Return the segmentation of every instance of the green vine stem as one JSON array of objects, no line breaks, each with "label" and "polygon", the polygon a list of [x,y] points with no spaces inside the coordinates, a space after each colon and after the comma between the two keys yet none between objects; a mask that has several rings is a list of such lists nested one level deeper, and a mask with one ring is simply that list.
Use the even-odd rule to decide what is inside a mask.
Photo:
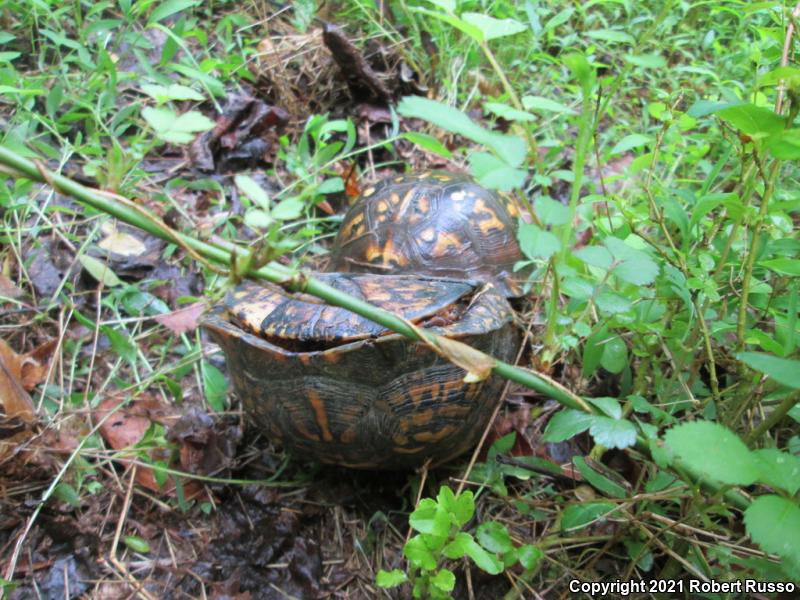
[{"label": "green vine stem", "polygon": [[[90,189],[64,176],[52,172],[0,145],[0,164],[9,175],[47,184],[82,203],[169,242],[176,243],[207,259],[224,266],[230,266],[233,249],[238,257],[249,256],[250,250],[233,244],[214,245],[175,231],[140,207],[95,190]],[[333,305],[344,308],[380,324],[415,341],[423,341],[437,347],[438,336],[432,332],[416,327],[404,319],[340,291],[310,276],[275,263],[249,270],[247,276],[272,282],[294,291],[309,293]],[[568,408],[596,414],[595,410],[582,398],[548,377],[483,355],[486,359],[491,360],[493,373],[548,396]],[[707,480],[676,457],[672,462],[673,469],[688,474],[691,479],[713,493],[723,492],[726,499],[731,505],[743,510],[749,505],[749,500],[734,488],[726,490],[715,482]],[[642,436],[638,436],[634,447],[644,455],[650,456],[650,443]],[[484,354],[474,349],[476,355]]]}]

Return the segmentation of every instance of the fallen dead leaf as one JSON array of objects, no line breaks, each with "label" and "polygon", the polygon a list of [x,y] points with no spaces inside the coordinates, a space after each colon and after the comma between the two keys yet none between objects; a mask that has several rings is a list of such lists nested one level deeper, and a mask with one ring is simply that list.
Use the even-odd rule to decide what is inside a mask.
[{"label": "fallen dead leaf", "polygon": [[116,226],[112,222],[108,222],[103,225],[101,229],[107,236],[97,244],[100,248],[119,255],[128,257],[133,256],[138,256],[144,253],[147,249],[145,244],[132,234],[118,231]]},{"label": "fallen dead leaf", "polygon": [[206,308],[205,302],[197,302],[172,312],[156,316],[155,319],[158,323],[165,326],[178,336],[188,331],[192,331],[198,327],[199,320]]},{"label": "fallen dead leaf", "polygon": [[9,298],[16,298],[22,295],[23,291],[17,287],[15,285],[9,278],[2,274],[0,274],[0,297]]},{"label": "fallen dead leaf", "polygon": [[[35,411],[33,403],[23,384],[23,366],[29,361],[34,361],[24,355],[20,355],[13,351],[4,340],[0,339],[0,398],[7,418],[19,417],[29,422],[33,422]],[[35,372],[30,379],[35,379]],[[27,371],[30,376],[30,366]]]}]

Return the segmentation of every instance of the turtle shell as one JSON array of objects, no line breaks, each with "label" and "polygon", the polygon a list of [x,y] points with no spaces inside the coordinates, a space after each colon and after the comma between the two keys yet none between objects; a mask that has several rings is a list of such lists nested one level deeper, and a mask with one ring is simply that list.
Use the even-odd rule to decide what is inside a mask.
[{"label": "turtle shell", "polygon": [[511,199],[502,199],[476,183],[467,175],[441,171],[432,171],[389,178],[365,190],[345,216],[333,246],[329,270],[339,272],[408,273],[494,281],[507,297],[521,296],[526,274],[513,272],[514,263],[524,259],[516,238],[516,217],[520,215],[516,205]]},{"label": "turtle shell", "polygon": [[[271,438],[298,456],[361,469],[401,469],[442,463],[463,453],[477,443],[500,396],[503,380],[495,376],[476,383],[464,383],[465,371],[441,357],[428,346],[378,328],[378,334],[364,334],[351,312],[294,294],[294,306],[311,312],[291,315],[286,302],[277,302],[269,295],[266,309],[256,309],[251,285],[236,292],[204,320],[203,325],[224,352],[235,391],[251,419]],[[491,285],[434,280],[434,300],[427,311],[410,307],[403,314],[437,333],[461,341],[503,360],[512,360],[519,341],[507,300]],[[431,279],[408,276],[362,276],[327,274],[328,284],[350,286],[356,282],[365,300],[388,307],[392,300],[382,300],[386,290],[420,290],[432,283]],[[262,323],[299,323],[307,316],[323,318],[324,310],[333,325],[319,329],[288,326],[262,336]],[[235,315],[243,313],[253,315],[252,328]],[[266,286],[282,298],[293,295]],[[376,285],[363,285],[372,279]],[[237,293],[247,291],[237,300]]]}]

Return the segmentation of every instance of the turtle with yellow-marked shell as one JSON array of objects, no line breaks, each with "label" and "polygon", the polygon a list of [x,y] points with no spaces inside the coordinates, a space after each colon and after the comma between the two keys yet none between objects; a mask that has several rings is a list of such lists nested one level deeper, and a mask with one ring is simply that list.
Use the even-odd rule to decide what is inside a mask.
[{"label": "turtle with yellow-marked shell", "polygon": [[[415,343],[349,311],[304,294],[287,292],[277,285],[248,282],[238,286],[202,323],[224,352],[235,389],[251,419],[268,435],[298,456],[356,468],[402,469],[445,462],[474,446],[487,424],[504,383],[496,375],[475,383],[464,383],[465,371],[446,360],[425,344]],[[394,313],[417,325],[471,346],[505,361],[513,358],[518,340],[509,303],[494,285],[471,281],[407,275],[391,275],[326,273],[317,276],[327,284]]]},{"label": "turtle with yellow-marked shell", "polygon": [[521,296],[524,273],[514,273],[514,265],[523,258],[516,236],[516,222],[519,212],[513,200],[503,199],[476,183],[467,175],[443,171],[428,171],[388,178],[366,189],[346,214],[334,243],[328,270],[336,272],[409,273],[493,281],[507,297]]}]

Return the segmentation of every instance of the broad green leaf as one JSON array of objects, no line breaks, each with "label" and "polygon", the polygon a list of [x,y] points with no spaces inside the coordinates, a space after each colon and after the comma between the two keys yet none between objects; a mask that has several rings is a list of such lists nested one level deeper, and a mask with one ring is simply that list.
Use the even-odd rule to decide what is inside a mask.
[{"label": "broad green leaf", "polygon": [[761,76],[758,82],[759,86],[771,85],[775,85],[783,82],[788,88],[800,86],[800,69],[786,66],[781,67],[778,67]]},{"label": "broad green leaf", "polygon": [[509,534],[505,526],[495,521],[489,521],[480,524],[476,532],[476,537],[481,546],[490,552],[501,554],[511,551],[514,547]]},{"label": "broad green leaf", "polygon": [[404,546],[403,555],[414,565],[424,570],[429,571],[435,569],[437,565],[436,560],[431,551],[427,546],[422,535],[416,535],[409,540]]},{"label": "broad green leaf", "polygon": [[430,580],[431,584],[437,588],[445,592],[449,592],[453,590],[455,585],[455,577],[453,573],[446,569],[440,569]]},{"label": "broad green leaf", "polygon": [[517,109],[507,104],[494,102],[486,102],[484,105],[484,109],[504,119],[509,120],[525,122],[533,121],[537,120],[537,116],[529,112]]},{"label": "broad green leaf", "polygon": [[430,498],[426,498],[421,500],[417,509],[409,516],[409,523],[412,528],[424,534],[428,534],[438,536],[447,536],[450,528],[450,520],[447,512],[434,500]]},{"label": "broad green leaf", "polygon": [[455,498],[455,508],[453,512],[455,516],[457,525],[462,526],[471,520],[475,511],[475,505],[473,493],[472,491],[464,491]]},{"label": "broad green leaf", "polygon": [[596,443],[609,448],[614,448],[623,449],[634,445],[636,441],[636,429],[633,423],[625,419],[617,419],[601,416],[595,416],[589,431]]},{"label": "broad green leaf", "polygon": [[593,39],[615,43],[621,43],[632,44],[636,41],[634,37],[628,33],[620,30],[610,29],[601,29],[587,32],[584,35]]},{"label": "broad green leaf", "polygon": [[200,4],[200,0],[167,0],[157,6],[152,12],[148,21],[148,24],[156,23],[165,19],[179,12]]},{"label": "broad green leaf", "polygon": [[526,543],[525,545],[518,547],[517,554],[518,560],[524,569],[528,571],[534,570],[544,557],[544,552],[539,548]]},{"label": "broad green leaf", "polygon": [[780,258],[765,260],[759,262],[759,265],[766,267],[782,275],[795,276],[800,276],[800,260],[796,259],[792,259],[785,257],[780,257]]},{"label": "broad green leaf", "polygon": [[607,502],[596,502],[592,503],[579,504],[568,506],[562,513],[560,523],[562,531],[573,530],[582,528],[610,513],[615,509],[615,504]]},{"label": "broad green leaf", "polygon": [[335,193],[339,193],[345,191],[345,185],[343,179],[340,177],[334,177],[323,180],[314,190],[315,194],[324,195]]},{"label": "broad green leaf", "polygon": [[548,98],[537,96],[528,95],[523,97],[521,101],[526,110],[536,110],[566,114],[575,114],[574,110],[563,104]]},{"label": "broad green leaf", "polygon": [[630,64],[641,67],[646,68],[660,69],[667,66],[667,61],[659,54],[653,53],[651,54],[640,54],[638,55],[628,54],[624,56],[624,60]]},{"label": "broad green leaf", "polygon": [[707,478],[727,484],[740,485],[749,485],[756,481],[759,475],[758,465],[752,453],[737,435],[718,423],[706,421],[695,421],[677,425],[666,432],[664,440],[676,456],[680,458],[692,469]]},{"label": "broad green leaf", "polygon": [[795,128],[782,131],[778,133],[770,135],[765,141],[765,146],[770,153],[775,157],[782,160],[795,160],[800,159],[800,129]]},{"label": "broad green leaf", "polygon": [[479,568],[488,573],[495,575],[501,573],[504,567],[502,562],[495,556],[485,550],[470,536],[469,540],[465,544],[465,552]]},{"label": "broad green leaf", "polygon": [[629,150],[643,146],[652,142],[653,140],[652,136],[641,134],[630,134],[615,144],[611,151],[612,155],[620,154],[628,151]]},{"label": "broad green leaf", "polygon": [[749,135],[766,134],[772,134],[780,132],[784,128],[785,124],[784,119],[773,111],[766,108],[747,103],[735,105],[723,108],[717,112],[718,116],[744,133]]},{"label": "broad green leaf", "polygon": [[277,204],[271,209],[270,213],[273,218],[283,221],[295,219],[301,216],[304,208],[304,201],[299,197],[293,196],[283,200]]},{"label": "broad green leaf", "polygon": [[744,519],[747,531],[751,538],[765,551],[777,554],[794,565],[800,565],[800,507],[793,501],[773,495],[766,495],[755,499],[745,512]]},{"label": "broad green leaf", "polygon": [[603,345],[603,350],[600,361],[601,366],[608,372],[616,374],[621,373],[628,364],[628,357],[627,346],[619,336],[615,336]]},{"label": "broad green leaf", "polygon": [[536,225],[532,223],[521,223],[519,227],[517,235],[523,255],[531,259],[547,259],[560,250],[561,245],[559,240],[553,233],[541,229]]},{"label": "broad green leaf", "polygon": [[445,557],[452,559],[457,559],[467,555],[467,547],[471,542],[475,543],[471,535],[465,532],[458,532],[451,542],[445,546],[442,552]]},{"label": "broad green leaf", "polygon": [[[57,484],[53,490],[53,496],[58,499],[69,504],[75,508],[79,508],[81,505],[81,501],[80,496],[73,486],[63,481]],[[0,591],[2,591],[2,586],[0,586]]]},{"label": "broad green leaf", "polygon": [[206,98],[194,89],[184,85],[174,84],[167,86],[146,83],[139,86],[142,91],[153,98],[159,103],[163,103],[172,100],[187,100],[202,101]]},{"label": "broad green leaf", "polygon": [[238,189],[243,193],[252,201],[266,211],[268,211],[270,206],[270,199],[267,193],[254,179],[249,176],[240,174],[234,177],[234,182]]},{"label": "broad green leaf", "polygon": [[631,310],[632,304],[630,300],[612,292],[605,291],[596,296],[595,303],[600,311],[609,314],[617,314],[627,312]]},{"label": "broad green leaf", "polygon": [[611,266],[614,258],[606,248],[598,246],[586,246],[572,252],[572,254],[584,263],[606,270],[608,270]]},{"label": "broad green leaf", "polygon": [[481,31],[483,39],[487,41],[517,34],[526,30],[527,26],[513,19],[508,18],[504,19],[499,19],[479,13],[465,12],[460,15],[464,21],[472,25]]},{"label": "broad green leaf", "polygon": [[552,17],[548,20],[544,27],[544,31],[550,31],[567,22],[575,12],[575,8],[569,7],[563,9],[558,13]]},{"label": "broad green leaf", "polygon": [[627,497],[627,490],[607,477],[596,471],[590,467],[582,456],[574,456],[573,463],[584,478],[588,483],[605,494],[612,497],[619,498],[623,498]]},{"label": "broad green leaf", "polygon": [[492,132],[478,125],[462,112],[445,104],[417,96],[406,96],[399,102],[397,110],[400,115],[405,117],[422,119],[448,131],[461,135],[475,142],[489,147],[511,167],[519,167],[523,162],[527,153],[525,141],[519,137]]},{"label": "broad green leaf", "polygon": [[589,95],[594,82],[594,72],[592,67],[584,55],[575,52],[564,57],[563,62],[569,69],[582,88],[584,95]]},{"label": "broad green leaf", "polygon": [[202,361],[202,369],[204,385],[205,397],[208,404],[215,412],[223,412],[225,409],[225,400],[227,392],[227,383],[223,374],[219,369],[207,361]]},{"label": "broad green leaf", "polygon": [[106,286],[113,287],[122,285],[123,283],[111,269],[107,264],[93,257],[83,254],[79,254],[78,260],[86,271],[97,281],[102,283]]},{"label": "broad green leaf", "polygon": [[753,369],[767,375],[779,383],[788,387],[796,389],[800,389],[800,361],[796,360],[780,358],[768,354],[752,352],[743,352],[736,355],[737,360],[740,360]]},{"label": "broad green leaf", "polygon": [[800,489],[800,457],[773,448],[771,449],[759,449],[754,452],[760,474],[758,480],[774,488],[782,489],[792,496]]},{"label": "broad green leaf", "polygon": [[534,205],[534,209],[537,215],[543,224],[551,226],[563,225],[569,221],[570,215],[569,208],[563,204],[547,196],[542,196],[537,198]]},{"label": "broad green leaf", "polygon": [[484,40],[484,34],[478,27],[466,21],[455,15],[418,7],[412,10],[430,16],[447,23],[477,41],[480,42]]},{"label": "broad green leaf", "polygon": [[658,264],[646,253],[633,247],[616,237],[609,236],[602,242],[611,253],[616,263],[612,271],[615,276],[622,280],[635,285],[648,285],[654,281],[659,271]]},{"label": "broad green leaf", "polygon": [[622,408],[618,400],[612,397],[596,397],[587,399],[589,402],[601,410],[603,414],[614,419],[618,419],[622,418]]},{"label": "broad green leaf", "polygon": [[407,132],[402,134],[402,137],[428,151],[443,157],[448,158],[452,157],[452,152],[444,146],[441,142],[431,135],[417,132]]},{"label": "broad green leaf", "polygon": [[522,187],[527,176],[527,171],[509,166],[506,162],[494,155],[486,152],[474,152],[469,155],[470,169],[474,177],[485,187],[507,192]]},{"label": "broad green leaf", "polygon": [[556,443],[564,441],[573,437],[585,431],[591,427],[595,417],[582,411],[571,409],[563,409],[552,416],[548,422],[543,437],[544,442]]},{"label": "broad green leaf", "polygon": [[184,144],[193,141],[195,133],[212,129],[216,123],[197,111],[190,111],[179,116],[169,108],[161,108],[145,107],[142,111],[142,115],[154,131],[158,138],[171,143]]},{"label": "broad green leaf", "polygon": [[246,211],[244,217],[244,221],[247,226],[256,229],[267,229],[274,221],[267,211],[255,208],[251,208]]},{"label": "broad green leaf", "polygon": [[408,581],[406,573],[399,569],[395,569],[389,572],[382,569],[380,569],[376,577],[376,584],[382,588],[389,588],[398,586]]}]

